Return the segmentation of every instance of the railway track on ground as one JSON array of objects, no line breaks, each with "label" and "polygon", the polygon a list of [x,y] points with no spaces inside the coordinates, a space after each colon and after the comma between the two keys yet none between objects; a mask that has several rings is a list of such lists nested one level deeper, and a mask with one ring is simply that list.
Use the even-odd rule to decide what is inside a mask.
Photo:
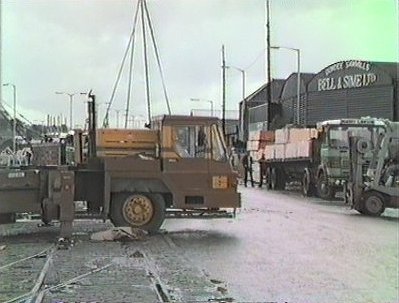
[{"label": "railway track on ground", "polygon": [[42,286],[54,253],[55,251],[55,245],[51,245],[45,249],[26,256],[20,256],[16,258],[12,258],[14,260],[0,266],[0,279],[2,282],[0,285],[0,301],[5,303],[20,302],[34,302],[33,299],[36,295]]}]

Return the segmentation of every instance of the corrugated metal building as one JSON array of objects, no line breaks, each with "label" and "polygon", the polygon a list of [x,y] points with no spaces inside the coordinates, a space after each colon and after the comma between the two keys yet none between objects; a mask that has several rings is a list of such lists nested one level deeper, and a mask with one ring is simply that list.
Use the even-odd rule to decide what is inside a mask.
[{"label": "corrugated metal building", "polygon": [[399,111],[398,104],[399,72],[399,63],[392,63],[370,62],[354,60],[343,61],[332,64],[321,71],[310,81],[307,88],[306,105],[306,111],[304,115],[305,124],[313,124],[318,121],[341,117],[344,118],[354,118],[364,116],[371,116],[381,118],[386,118],[394,121],[398,121]]},{"label": "corrugated metal building", "polygon": [[[297,112],[297,80],[298,74],[293,72],[286,80],[280,97],[280,101],[282,108],[282,124],[292,124],[296,122]],[[300,124],[304,123],[304,118],[306,109],[305,105],[307,86],[312,79],[315,75],[314,73],[301,73],[300,76],[300,114]]]},{"label": "corrugated metal building", "polygon": [[[301,73],[300,90],[301,94],[300,103],[300,125],[313,125],[319,121],[341,118],[358,118],[364,116],[369,116],[389,119],[393,121],[399,121],[399,62],[374,62],[354,60],[336,62],[328,66],[316,74],[308,73]],[[297,74],[293,73],[285,80],[279,79],[271,81],[272,93],[272,118],[271,129],[292,123],[296,123],[297,107]],[[243,102],[240,102],[240,119],[244,133],[254,129],[265,128],[267,121],[266,113],[267,109],[266,105],[268,84],[265,84],[252,94],[246,98],[247,106],[249,110],[249,121],[243,111]]]},{"label": "corrugated metal building", "polygon": [[[239,105],[240,116],[239,117],[240,122],[240,126],[243,131],[243,134],[240,134],[240,139],[245,141],[248,137],[248,133],[249,129],[254,130],[260,129],[264,128],[267,122],[267,101],[266,103],[269,87],[269,83],[266,83],[249,96],[245,98],[245,103],[242,100]],[[271,98],[271,111],[272,117],[281,116],[281,111],[280,98],[282,89],[286,80],[284,79],[274,79],[270,82]],[[246,104],[246,111],[244,105]]]}]

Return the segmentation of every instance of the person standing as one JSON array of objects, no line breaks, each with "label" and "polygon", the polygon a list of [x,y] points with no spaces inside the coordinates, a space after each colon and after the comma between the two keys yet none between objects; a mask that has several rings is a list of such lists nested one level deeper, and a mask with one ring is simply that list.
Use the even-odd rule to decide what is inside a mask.
[{"label": "person standing", "polygon": [[245,187],[247,187],[248,175],[249,173],[251,184],[251,186],[254,187],[253,173],[252,168],[253,160],[251,156],[250,157],[249,152],[243,155],[242,162],[244,169],[244,183]]},{"label": "person standing", "polygon": [[259,183],[259,188],[261,188],[263,183],[263,180],[265,180],[265,185],[267,181],[266,178],[266,174],[267,166],[266,162],[265,155],[263,152],[262,155],[258,162],[259,162],[259,170],[260,174]]}]

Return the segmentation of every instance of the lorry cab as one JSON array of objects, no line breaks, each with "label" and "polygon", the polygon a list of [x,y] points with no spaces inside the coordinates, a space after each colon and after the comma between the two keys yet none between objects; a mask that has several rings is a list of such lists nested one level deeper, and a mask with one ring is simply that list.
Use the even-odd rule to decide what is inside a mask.
[{"label": "lorry cab", "polygon": [[[217,118],[185,116],[165,116],[151,120],[151,129],[98,129],[96,139],[96,156],[89,160],[86,167],[77,171],[77,192],[80,200],[94,201],[89,204],[89,209],[102,209],[104,216],[109,216],[115,225],[129,225],[155,231],[160,225],[166,215],[170,216],[233,217],[236,209],[240,207],[240,195],[237,191],[237,176],[228,159],[219,120]],[[100,183],[105,191],[95,192],[86,190]]]},{"label": "lorry cab", "polygon": [[[164,116],[160,130],[161,142],[161,148],[162,170],[165,182],[172,188],[175,193],[174,206],[180,208],[202,207],[215,208],[229,207],[232,201],[237,201],[235,192],[237,185],[237,176],[228,160],[227,151],[219,121],[217,118],[183,116]],[[228,194],[231,195],[229,199],[221,198]]]},{"label": "lorry cab", "polygon": [[[335,184],[340,187],[350,175],[350,154],[349,149],[351,137],[359,137],[363,138],[372,144],[366,148],[372,149],[372,147],[376,145],[379,135],[385,131],[385,125],[382,120],[371,118],[363,118],[361,119],[348,119],[330,120],[322,122],[317,125],[320,135],[319,137],[321,141],[320,158],[321,168],[328,177],[331,183]],[[371,154],[368,155],[371,161]]]}]

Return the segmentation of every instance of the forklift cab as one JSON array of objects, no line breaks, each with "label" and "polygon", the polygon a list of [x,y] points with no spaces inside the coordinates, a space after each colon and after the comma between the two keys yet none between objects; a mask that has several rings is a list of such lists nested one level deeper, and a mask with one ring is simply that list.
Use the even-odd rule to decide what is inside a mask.
[{"label": "forklift cab", "polygon": [[[177,116],[164,116],[158,126],[160,130],[160,147],[162,166],[162,172],[167,185],[174,188],[176,208],[188,208],[201,207],[210,208],[239,207],[239,200],[236,192],[237,186],[237,175],[228,160],[227,151],[219,121],[217,118],[209,117]],[[226,195],[231,194],[231,199],[221,198]]]}]

